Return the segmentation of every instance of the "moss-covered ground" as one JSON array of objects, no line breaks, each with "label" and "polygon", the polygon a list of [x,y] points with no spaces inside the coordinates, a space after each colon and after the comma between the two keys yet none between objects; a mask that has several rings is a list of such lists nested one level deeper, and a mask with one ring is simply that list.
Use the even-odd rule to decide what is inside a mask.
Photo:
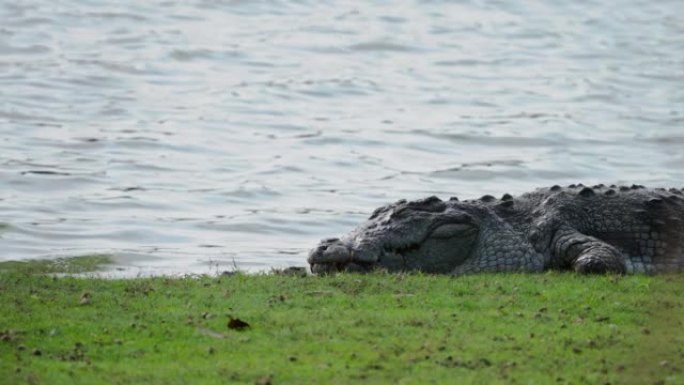
[{"label": "moss-covered ground", "polygon": [[0,262],[0,272],[21,273],[30,275],[41,274],[79,274],[97,271],[108,264],[112,262],[111,257],[106,255],[87,255],[78,257],[14,261],[8,261]]},{"label": "moss-covered ground", "polygon": [[214,277],[150,278],[119,280],[62,276],[0,268],[0,346],[0,384],[346,384],[357,383],[422,384],[684,384],[684,276],[587,276],[553,273],[538,275],[481,275],[453,278],[443,276],[374,274],[319,277],[288,275],[234,275]]}]

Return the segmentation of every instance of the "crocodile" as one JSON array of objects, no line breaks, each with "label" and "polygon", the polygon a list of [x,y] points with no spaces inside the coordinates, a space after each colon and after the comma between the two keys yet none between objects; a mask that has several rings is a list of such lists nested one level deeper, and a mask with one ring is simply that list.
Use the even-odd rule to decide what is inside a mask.
[{"label": "crocodile", "polygon": [[341,238],[325,238],[309,253],[308,262],[314,274],[347,271],[365,272],[375,269],[390,271],[419,271],[438,274],[456,274],[499,272],[540,272],[548,270],[573,270],[580,273],[647,273],[684,272],[684,189],[647,188],[641,185],[617,186],[572,184],[566,187],[556,185],[515,196],[506,193],[499,199],[487,194],[478,199],[460,201],[456,196],[445,201],[435,196],[413,201],[401,200],[376,209],[369,219]]}]

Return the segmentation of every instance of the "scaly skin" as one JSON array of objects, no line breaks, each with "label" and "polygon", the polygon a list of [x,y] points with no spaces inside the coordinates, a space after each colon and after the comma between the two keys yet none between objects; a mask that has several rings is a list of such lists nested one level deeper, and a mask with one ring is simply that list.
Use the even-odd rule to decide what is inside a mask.
[{"label": "scaly skin", "polygon": [[648,189],[642,186],[579,186],[542,188],[516,197],[505,194],[500,200],[490,196],[462,202],[455,198],[445,201],[434,197],[408,202],[403,200],[377,209],[366,222],[341,238],[326,239],[310,252],[308,261],[314,274],[341,271],[367,271],[376,267],[392,271],[417,271],[459,274],[485,272],[539,272],[550,269],[569,270],[585,273],[648,273],[684,271],[684,189]]}]

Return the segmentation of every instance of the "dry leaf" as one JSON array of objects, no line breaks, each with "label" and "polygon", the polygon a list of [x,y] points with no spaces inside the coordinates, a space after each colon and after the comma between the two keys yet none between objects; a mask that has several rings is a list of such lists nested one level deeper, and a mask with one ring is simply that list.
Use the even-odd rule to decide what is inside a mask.
[{"label": "dry leaf", "polygon": [[89,305],[91,302],[91,295],[89,292],[85,292],[81,295],[79,303],[81,305]]}]

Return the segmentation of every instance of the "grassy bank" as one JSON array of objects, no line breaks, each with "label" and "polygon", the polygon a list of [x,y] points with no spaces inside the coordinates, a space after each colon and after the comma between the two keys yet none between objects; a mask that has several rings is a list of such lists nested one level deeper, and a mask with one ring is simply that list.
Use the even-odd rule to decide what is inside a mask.
[{"label": "grassy bank", "polygon": [[680,277],[586,277],[569,274],[521,275],[483,275],[453,279],[441,276],[399,275],[340,275],[332,277],[307,277],[272,275],[114,280],[47,276],[11,271],[0,274],[0,382],[7,384],[227,384],[383,383],[546,384],[684,384],[684,279]]}]

